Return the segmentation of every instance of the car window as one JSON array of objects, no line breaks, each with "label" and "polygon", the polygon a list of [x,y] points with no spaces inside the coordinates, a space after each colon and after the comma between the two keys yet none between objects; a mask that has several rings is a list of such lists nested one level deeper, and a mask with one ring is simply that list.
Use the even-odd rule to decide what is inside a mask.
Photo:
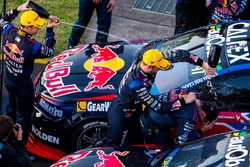
[{"label": "car window", "polygon": [[217,80],[219,80],[218,82],[222,85],[224,81],[224,85],[226,85],[221,89],[217,91],[225,98],[222,98],[222,100],[229,104],[227,110],[230,111],[244,111],[249,112],[250,110],[250,103],[249,105],[250,98],[249,93],[250,95],[250,76],[249,74],[250,70],[246,70],[242,71],[234,72],[225,76],[225,79],[229,79],[225,82],[224,80],[223,82],[223,78]]},{"label": "car window", "polygon": [[249,162],[248,158],[249,136],[248,131],[242,131],[240,132],[234,132],[226,134],[223,134],[198,140],[188,144],[178,147],[168,154],[168,156],[164,158],[164,161],[162,162],[162,166],[174,167],[178,166],[189,167],[200,167],[209,166],[213,167],[236,166],[248,166]]},{"label": "car window", "polygon": [[[165,164],[167,159],[169,164],[167,165],[170,167],[180,166],[191,167],[191,166],[202,167],[210,165],[217,166],[221,163],[224,157],[229,140],[229,138],[222,137],[220,138],[213,138],[209,140],[204,140],[194,143],[196,144],[192,144],[182,147],[180,147],[175,150],[171,153],[169,155],[165,160]],[[169,159],[171,159],[171,161],[168,160]]]},{"label": "car window", "polygon": [[[174,68],[170,70],[166,71],[159,71],[157,74],[155,82],[158,92],[154,94],[166,92],[174,88],[176,88],[185,83],[186,83],[203,76],[204,74],[202,68],[200,68],[191,64],[182,62],[177,62],[179,63],[174,63]],[[190,50],[190,52],[195,54],[202,58],[204,60],[206,60],[206,53],[204,43],[206,40],[206,38],[201,37],[197,35],[192,37],[187,35],[185,38],[179,38],[172,40],[174,41],[169,41],[164,44],[163,45],[161,49],[164,52],[168,47],[176,49],[186,49]]]},{"label": "car window", "polygon": [[[250,70],[240,70],[242,71],[238,71],[215,77],[212,81],[212,85],[218,97],[218,102],[219,102],[224,105],[223,106],[219,105],[221,106],[223,110],[231,111],[248,112],[250,111],[250,103],[249,105],[250,98],[249,93],[250,95],[250,76],[249,74]],[[209,94],[206,94],[210,88],[207,86],[207,82],[204,82],[195,88],[198,92],[202,92],[203,96],[208,96],[202,98],[206,99],[211,100]]]}]

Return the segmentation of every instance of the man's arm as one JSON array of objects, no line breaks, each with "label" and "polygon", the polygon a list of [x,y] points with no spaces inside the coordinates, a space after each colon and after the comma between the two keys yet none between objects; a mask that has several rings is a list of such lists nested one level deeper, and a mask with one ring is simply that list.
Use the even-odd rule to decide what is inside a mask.
[{"label": "man's arm", "polygon": [[49,18],[49,22],[46,29],[46,36],[45,41],[46,39],[46,44],[44,45],[38,42],[36,43],[35,48],[37,48],[36,58],[43,58],[50,57],[54,55],[56,42],[55,37],[55,33],[53,32],[53,28],[59,25],[59,19],[55,16],[50,16]]},{"label": "man's arm", "polygon": [[16,18],[18,14],[18,13],[17,9],[12,9],[11,11],[7,12],[7,14],[1,19],[0,20],[0,31],[4,33],[2,34],[6,34],[8,30],[12,27],[13,27],[13,25],[9,23]]},{"label": "man's arm", "polygon": [[213,75],[215,74],[216,70],[215,68],[211,68],[208,64],[208,63],[204,61],[196,55],[189,52],[190,51],[184,50],[178,49],[180,50],[173,50],[169,51],[167,58],[171,63],[183,62],[187,62],[194,65],[197,65],[203,68],[206,74]]},{"label": "man's arm", "polygon": [[134,93],[138,100],[148,107],[154,111],[162,114],[165,113],[178,110],[182,107],[186,105],[186,103],[184,99],[177,98],[172,101],[159,101],[157,98],[150,94],[150,93],[140,80],[135,80],[130,86],[130,88]]},{"label": "man's arm", "polygon": [[23,4],[14,9],[12,9],[8,12],[7,13],[1,20],[0,18],[0,28],[1,32],[3,31],[4,35],[12,26],[13,28],[13,25],[9,23],[13,20],[18,16],[19,12],[29,10],[29,7],[28,6],[29,0],[27,1]]}]

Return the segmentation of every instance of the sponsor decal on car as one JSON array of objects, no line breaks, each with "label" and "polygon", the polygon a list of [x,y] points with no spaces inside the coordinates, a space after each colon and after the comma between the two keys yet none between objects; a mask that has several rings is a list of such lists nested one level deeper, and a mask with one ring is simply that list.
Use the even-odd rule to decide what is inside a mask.
[{"label": "sponsor decal on car", "polygon": [[237,132],[230,134],[225,135],[230,138],[228,146],[226,155],[225,156],[225,166],[228,167],[233,167],[238,166],[248,160],[245,158],[249,155],[248,150],[245,145],[248,143],[244,143],[245,137],[247,133],[246,131],[241,131],[243,132]]},{"label": "sponsor decal on car", "polygon": [[224,45],[222,44],[226,41],[226,50],[229,60],[230,64],[232,64],[236,63],[240,60],[245,61],[250,61],[249,50],[247,43],[248,33],[248,29],[250,25],[249,23],[241,22],[239,23],[235,23],[227,27],[227,35],[226,39],[221,33],[221,35],[219,34],[220,30],[220,27],[209,27],[213,29],[208,31],[208,39],[206,43],[206,51],[208,56],[209,54],[210,48],[212,44]]},{"label": "sponsor decal on car", "polygon": [[59,137],[58,137],[51,135],[45,133],[36,128],[33,124],[32,126],[32,129],[31,129],[34,134],[39,138],[50,143],[56,144],[58,145],[60,144],[60,140]]},{"label": "sponsor decal on car", "polygon": [[199,78],[197,79],[182,86],[180,87],[183,89],[185,89],[193,87],[197,85],[206,81],[207,81],[208,77],[209,76],[205,76],[201,78]]},{"label": "sponsor decal on car", "polygon": [[67,167],[69,164],[70,163],[81,160],[82,159],[89,155],[92,151],[84,151],[86,152],[82,152],[71,155],[69,155],[65,157],[61,160],[52,165],[51,167]]},{"label": "sponsor decal on car", "polygon": [[96,53],[92,54],[91,56],[92,58],[85,62],[84,65],[84,69],[86,69],[90,73],[86,76],[91,79],[91,80],[85,88],[84,91],[89,91],[93,89],[93,88],[104,89],[114,89],[114,86],[111,84],[107,84],[110,79],[114,76],[116,75],[117,71],[124,67],[125,63],[124,60],[119,57],[118,56],[112,49],[117,49],[121,46],[119,45],[110,45],[102,47],[98,45],[92,45],[92,47]]},{"label": "sponsor decal on car", "polygon": [[111,102],[109,101],[78,101],[77,104],[77,112],[87,112],[87,111],[89,112],[94,111],[103,112],[107,112]]},{"label": "sponsor decal on car", "polygon": [[239,124],[241,120],[241,113],[237,112],[220,112],[220,114],[218,116],[217,121],[220,122],[232,123]]},{"label": "sponsor decal on car", "polygon": [[57,107],[52,105],[43,99],[41,98],[39,102],[40,106],[50,115],[54,117],[61,117],[63,116],[63,112],[62,110],[57,108]]},{"label": "sponsor decal on car", "polygon": [[107,154],[102,150],[97,150],[97,152],[96,152],[100,160],[102,160],[102,162],[98,162],[94,164],[94,167],[125,167],[125,165],[121,162],[117,156],[117,155],[121,156],[125,156],[130,152],[128,151],[124,151],[122,152],[118,151],[114,151],[109,154]]},{"label": "sponsor decal on car", "polygon": [[57,97],[78,92],[80,92],[80,89],[74,84],[64,85],[62,78],[67,77],[70,73],[70,69],[73,64],[73,62],[66,62],[62,61],[69,57],[70,54],[76,53],[84,49],[87,46],[82,46],[82,47],[75,49],[68,50],[51,59],[50,64],[47,65],[45,69],[45,71],[43,75],[43,78],[45,81],[44,85],[47,90],[51,96],[56,97]]},{"label": "sponsor decal on car", "polygon": [[177,148],[173,150],[164,160],[161,166],[164,167],[168,167],[170,164],[173,158],[180,149],[181,148]]}]

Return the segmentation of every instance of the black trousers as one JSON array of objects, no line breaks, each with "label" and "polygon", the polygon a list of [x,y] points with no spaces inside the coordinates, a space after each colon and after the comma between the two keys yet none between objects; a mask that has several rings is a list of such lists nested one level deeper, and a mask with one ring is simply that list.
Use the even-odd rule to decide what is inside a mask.
[{"label": "black trousers", "polygon": [[107,145],[110,146],[117,146],[129,144],[136,144],[143,143],[143,135],[140,126],[140,114],[138,113],[134,113],[130,116],[125,116],[129,114],[127,112],[127,114],[122,111],[116,109],[112,109],[108,111],[108,124],[109,122],[108,128]]},{"label": "black trousers", "polygon": [[205,0],[179,0],[176,5],[176,23],[175,34],[179,34],[187,31],[190,30],[204,26],[208,24],[210,17],[210,11],[206,8],[205,4]]},{"label": "black trousers", "polygon": [[34,99],[34,90],[33,85],[31,85],[27,87],[27,85],[21,88],[20,85],[16,86],[10,84],[6,84],[6,87],[8,91],[9,95],[9,102],[6,109],[5,114],[9,116],[13,119],[14,122],[18,123],[22,126],[23,132],[23,140],[25,144],[27,143],[29,134],[31,129],[31,121],[33,109]]}]

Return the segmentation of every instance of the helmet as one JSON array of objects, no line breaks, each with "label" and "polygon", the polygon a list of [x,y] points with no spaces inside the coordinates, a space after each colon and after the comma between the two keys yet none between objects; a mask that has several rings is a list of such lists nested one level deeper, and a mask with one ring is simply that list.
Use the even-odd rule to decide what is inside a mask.
[{"label": "helmet", "polygon": [[142,58],[142,62],[147,65],[154,66],[160,69],[161,70],[166,70],[170,68],[171,66],[171,62],[164,58],[163,54],[158,50],[156,49],[149,49],[151,50],[147,50],[143,55]]},{"label": "helmet", "polygon": [[38,28],[42,28],[46,26],[48,22],[48,20],[40,17],[35,11],[29,10],[30,11],[26,11],[21,15],[20,20],[21,25],[26,26],[34,26]]}]

